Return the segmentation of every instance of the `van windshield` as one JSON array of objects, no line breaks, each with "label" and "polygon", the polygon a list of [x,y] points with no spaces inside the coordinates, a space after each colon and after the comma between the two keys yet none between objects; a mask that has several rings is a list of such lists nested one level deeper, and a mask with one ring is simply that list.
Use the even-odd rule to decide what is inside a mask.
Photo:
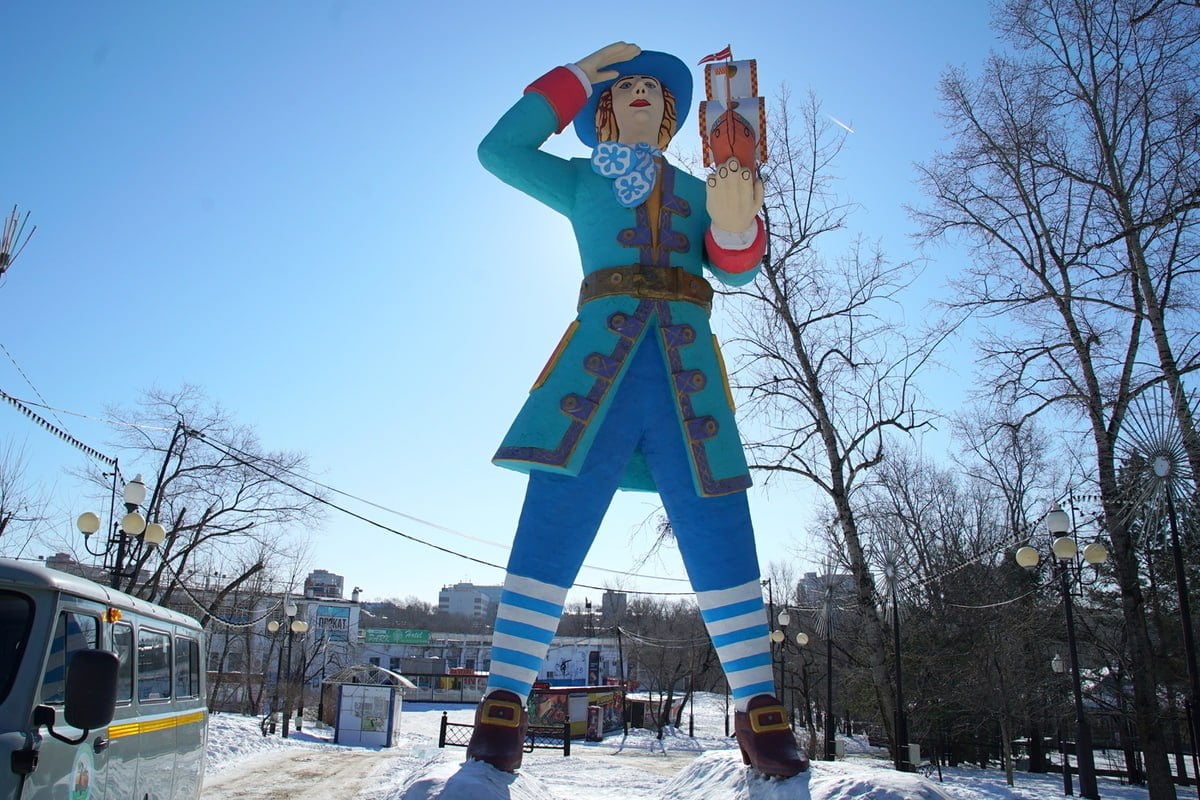
[{"label": "van windshield", "polygon": [[33,615],[33,602],[26,596],[12,591],[0,591],[0,703],[7,699],[26,648],[29,637]]}]

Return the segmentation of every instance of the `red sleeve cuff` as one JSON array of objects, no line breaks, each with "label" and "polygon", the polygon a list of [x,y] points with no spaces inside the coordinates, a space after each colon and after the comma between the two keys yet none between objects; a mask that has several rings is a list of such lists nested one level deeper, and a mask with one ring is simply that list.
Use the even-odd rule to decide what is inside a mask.
[{"label": "red sleeve cuff", "polygon": [[710,228],[705,234],[705,246],[710,262],[718,268],[726,272],[736,274],[748,272],[758,266],[765,254],[766,248],[766,240],[765,229],[761,218],[756,218],[756,234],[754,242],[748,247],[743,250],[730,250],[722,248],[716,243]]},{"label": "red sleeve cuff", "polygon": [[557,132],[561,133],[572,121],[587,101],[587,93],[576,74],[566,67],[557,67],[533,82],[525,89],[525,93],[535,92],[542,95],[549,103],[554,112],[558,122]]}]

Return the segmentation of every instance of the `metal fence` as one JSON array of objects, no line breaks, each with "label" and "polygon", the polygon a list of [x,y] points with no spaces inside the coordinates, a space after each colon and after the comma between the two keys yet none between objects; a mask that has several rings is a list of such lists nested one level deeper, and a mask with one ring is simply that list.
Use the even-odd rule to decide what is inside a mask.
[{"label": "metal fence", "polygon": [[[524,752],[531,752],[536,749],[562,750],[564,757],[570,756],[571,746],[570,723],[568,720],[561,725],[549,726],[529,726],[526,733]],[[443,712],[440,728],[438,745],[440,749],[448,746],[467,747],[475,725],[471,724],[449,722],[447,712]]]}]

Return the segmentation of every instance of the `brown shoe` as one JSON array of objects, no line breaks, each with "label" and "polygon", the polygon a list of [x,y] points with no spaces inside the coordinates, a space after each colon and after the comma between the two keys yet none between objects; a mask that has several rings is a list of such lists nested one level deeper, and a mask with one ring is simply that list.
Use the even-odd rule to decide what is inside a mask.
[{"label": "brown shoe", "polygon": [[477,709],[474,729],[467,750],[467,758],[485,762],[502,771],[513,772],[521,766],[528,724],[528,714],[515,693],[505,690],[495,690],[485,697]]},{"label": "brown shoe", "polygon": [[758,695],[751,700],[747,712],[735,712],[735,734],[741,750],[743,761],[764,775],[787,778],[807,770],[809,766],[809,760],[797,744],[793,733],[788,724],[785,710],[775,697],[768,695]]}]

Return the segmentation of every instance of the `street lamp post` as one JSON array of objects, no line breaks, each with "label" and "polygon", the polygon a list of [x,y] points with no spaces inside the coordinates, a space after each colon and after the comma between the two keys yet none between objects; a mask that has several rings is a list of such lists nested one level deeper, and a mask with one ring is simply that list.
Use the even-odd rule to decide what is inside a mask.
[{"label": "street lamp post", "polygon": [[[1060,722],[1059,729],[1058,738],[1060,753],[1062,760],[1062,765],[1063,787],[1064,795],[1069,796],[1073,795],[1073,784],[1067,751],[1062,734]],[[1055,654],[1051,660],[1051,668],[1054,673],[1060,675],[1064,673],[1065,669],[1064,663],[1060,655]]]},{"label": "street lamp post", "polygon": [[836,761],[836,744],[835,721],[832,703],[833,689],[833,667],[831,634],[827,632],[826,643],[827,668],[826,673],[826,699],[827,697],[825,720],[825,758],[829,761]]},{"label": "street lamp post", "polygon": [[[806,726],[810,732],[810,749],[815,743],[815,737],[812,722],[811,705],[809,701],[809,689],[807,677],[807,667],[810,661],[807,649],[810,639],[809,635],[803,631],[798,631],[794,637],[795,645],[804,665],[804,680],[803,684]],[[791,617],[786,607],[778,613],[776,618],[779,628],[771,631],[770,637],[772,642],[779,646],[780,654],[781,674],[786,677],[786,664],[784,654],[790,641],[785,631],[791,622]],[[792,694],[791,717],[793,730],[796,722],[795,685],[794,681],[792,687]],[[793,670],[793,681],[797,673]]]},{"label": "street lamp post", "polygon": [[[784,635],[780,630],[770,630],[769,637],[772,647],[772,655],[771,660],[772,664],[773,682],[776,690],[782,693],[780,675],[783,669],[776,665],[777,661],[778,645],[783,641]],[[761,585],[766,586],[768,593],[768,621],[776,618],[774,607],[772,581],[770,577],[761,581]]]},{"label": "street lamp post", "polygon": [[801,632],[796,635],[796,642],[800,647],[802,666],[801,678],[802,682],[802,691],[804,699],[804,722],[811,748],[815,750],[817,738],[813,714],[813,707],[811,685],[809,680],[810,668],[813,662],[813,658],[808,648],[810,637],[805,632]]},{"label": "street lamp post", "polygon": [[890,596],[892,607],[894,642],[896,697],[895,722],[895,735],[896,745],[894,757],[894,768],[899,771],[914,771],[916,765],[910,764],[907,756],[908,736],[904,704],[901,653],[901,638],[897,591],[897,581],[896,566],[894,562],[885,565],[885,573],[890,589]]},{"label": "street lamp post", "polygon": [[834,596],[834,589],[832,563],[828,568],[823,594],[823,608],[822,612],[824,621],[826,646],[826,696],[825,739],[825,758],[829,761],[836,761],[836,745],[835,724],[832,701],[833,693],[833,655],[832,651]]},{"label": "street lamp post", "polygon": [[[818,627],[823,627],[826,645],[826,697],[824,731],[824,759],[830,761],[836,760],[836,720],[833,710],[833,647],[832,642],[835,586],[832,562],[827,568],[822,594],[822,604],[816,609]],[[786,607],[775,617],[770,578],[762,581],[762,585],[768,587],[768,602],[770,618],[775,620],[781,627],[786,627],[791,620]],[[782,645],[787,638],[783,630],[775,629],[770,632],[770,641],[775,645]],[[809,638],[806,633],[801,632],[796,635],[796,642],[801,648],[802,653],[808,652],[804,649],[808,644]],[[772,665],[774,670],[775,658],[772,654]],[[782,646],[779,653],[782,660]],[[815,740],[812,745],[816,748]]]},{"label": "street lamp post", "polygon": [[[828,607],[823,621],[826,628],[826,720],[824,720],[824,758],[829,762],[838,758],[838,745],[836,745],[835,720],[833,713],[833,616]],[[811,733],[816,733],[816,728],[812,722],[812,709],[809,703],[808,654],[809,634],[801,631],[796,634],[796,642],[805,658],[804,687],[804,706]],[[788,635],[777,628],[770,633],[770,640],[776,644],[785,644]],[[792,618],[785,607],[776,619],[781,628],[787,627]],[[816,747],[815,734],[811,745]]]},{"label": "street lamp post", "polygon": [[280,690],[283,671],[283,645],[278,640],[277,635],[281,625],[277,620],[272,620],[267,623],[267,629],[272,635],[277,648],[277,662],[276,677],[273,694],[272,704],[270,710],[270,732],[274,734],[274,715],[280,711]]},{"label": "street lamp post", "polygon": [[[780,627],[770,630],[769,638],[778,657],[779,680],[776,680],[781,702],[786,698],[786,678],[785,651],[787,644],[787,638],[785,630],[790,621],[790,616],[786,608],[782,610],[774,617],[773,602],[771,608],[771,613]],[[790,715],[794,715],[794,698]]]},{"label": "street lamp post", "polygon": [[[1046,516],[1047,525],[1052,538],[1051,549],[1053,554],[1052,569],[1058,582],[1064,608],[1076,721],[1076,754],[1079,776],[1080,795],[1088,800],[1099,800],[1091,738],[1082,700],[1082,684],[1075,633],[1070,572],[1075,569],[1076,576],[1081,568],[1079,557],[1092,566],[1097,566],[1107,560],[1107,550],[1098,542],[1089,543],[1081,553],[1074,538],[1070,534],[1070,518],[1057,502]],[[1039,564],[1039,554],[1033,547],[1023,546],[1016,551],[1015,558],[1019,565],[1031,570]]]},{"label": "street lamp post", "polygon": [[[138,510],[146,500],[147,489],[139,473],[123,488],[123,501],[126,513],[119,522],[113,520],[113,531],[103,550],[93,551],[90,545],[91,538],[101,527],[100,517],[92,512],[84,512],[77,519],[77,528],[84,537],[85,549],[93,555],[105,557],[104,566],[109,571],[111,588],[120,589],[122,579],[132,575],[125,570],[127,559],[135,564],[144,547],[156,547],[165,540],[166,532],[162,525],[155,522],[148,523]],[[131,540],[137,542],[131,548]]]},{"label": "street lamp post", "polygon": [[[284,688],[284,705],[287,707],[282,709],[282,738],[288,738],[289,731],[292,685],[292,657],[294,638],[296,634],[305,634],[310,626],[306,621],[295,618],[298,613],[298,606],[293,602],[288,602],[285,606],[285,616],[289,619],[286,624],[287,640],[287,684]],[[280,684],[284,681],[283,648],[280,646],[279,655],[280,663],[277,671],[274,706],[278,709]],[[272,619],[266,626],[270,633],[275,634],[284,627],[284,623]]]},{"label": "street lamp post", "polygon": [[1166,456],[1160,455],[1152,461],[1152,468],[1156,478],[1164,483],[1166,507],[1182,629],[1183,646],[1189,682],[1189,693],[1186,703],[1187,718],[1193,758],[1193,769],[1197,768],[1198,749],[1200,749],[1200,708],[1196,707],[1200,699],[1200,670],[1197,665],[1190,601],[1174,503],[1174,486],[1169,482],[1173,465]]}]

